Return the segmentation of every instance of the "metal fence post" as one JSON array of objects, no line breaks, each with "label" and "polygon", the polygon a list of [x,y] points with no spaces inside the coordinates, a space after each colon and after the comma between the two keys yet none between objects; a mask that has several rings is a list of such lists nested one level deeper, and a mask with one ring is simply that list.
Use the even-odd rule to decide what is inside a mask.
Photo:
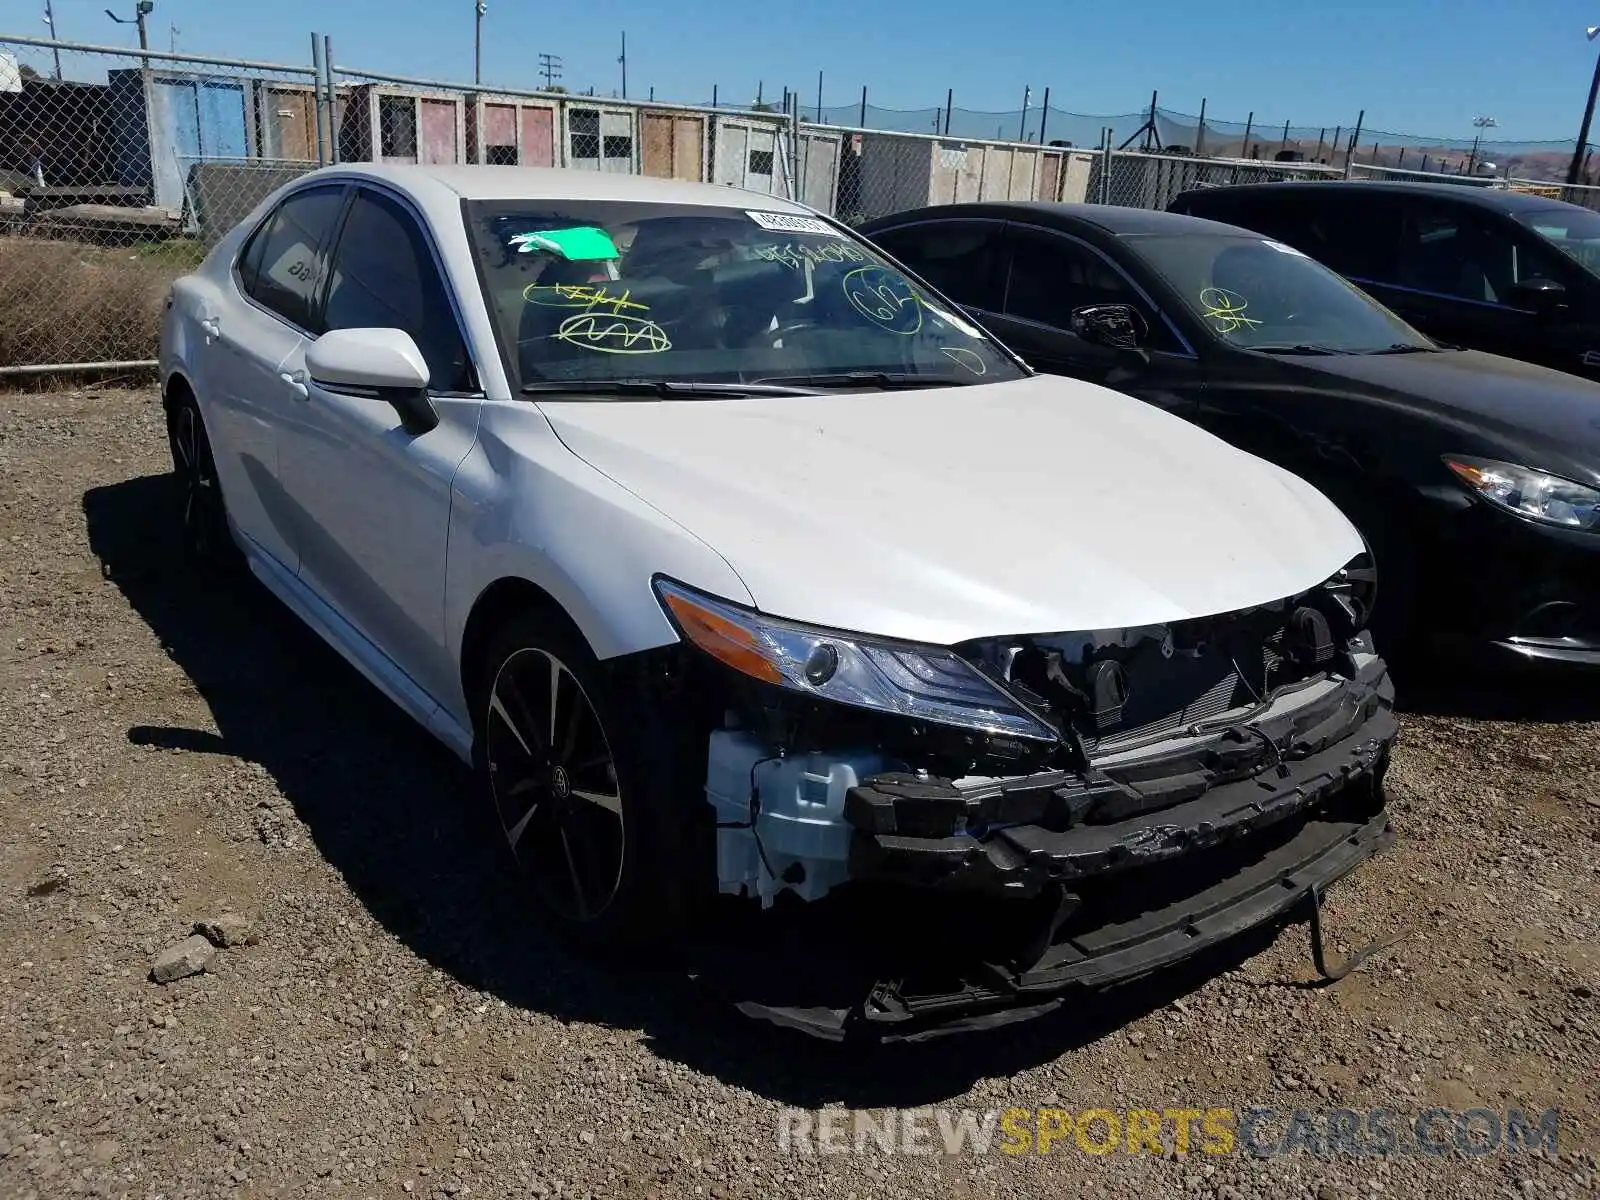
[{"label": "metal fence post", "polygon": [[1358,145],[1364,121],[1365,110],[1361,110],[1346,153],[1346,160],[1344,166],[1345,177],[1350,178],[1353,155]]},{"label": "metal fence post", "polygon": [[789,95],[790,154],[791,168],[791,200],[802,201],[804,190],[800,176],[800,114],[798,93],[792,92]]},{"label": "metal fence post", "polygon": [[328,164],[328,127],[329,117],[324,89],[324,72],[323,49],[320,35],[313,31],[311,35],[312,59],[314,75],[314,106],[315,114],[317,162],[320,167]]},{"label": "metal fence post", "polygon": [[340,141],[339,115],[334,70],[334,60],[330,36],[324,35],[323,42],[324,77],[326,88],[329,134],[329,162],[335,164],[342,161]]},{"label": "metal fence post", "polygon": [[1113,152],[1114,128],[1106,127],[1103,132],[1102,162],[1099,203],[1109,205],[1111,192],[1111,174],[1113,163]]}]

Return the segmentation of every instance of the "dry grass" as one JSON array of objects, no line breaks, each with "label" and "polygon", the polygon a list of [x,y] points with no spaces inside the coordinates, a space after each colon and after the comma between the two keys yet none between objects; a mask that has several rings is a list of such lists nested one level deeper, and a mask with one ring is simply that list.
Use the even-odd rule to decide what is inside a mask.
[{"label": "dry grass", "polygon": [[18,237],[0,237],[0,366],[149,360],[156,357],[162,306],[170,284],[188,266],[134,247],[110,248]]}]

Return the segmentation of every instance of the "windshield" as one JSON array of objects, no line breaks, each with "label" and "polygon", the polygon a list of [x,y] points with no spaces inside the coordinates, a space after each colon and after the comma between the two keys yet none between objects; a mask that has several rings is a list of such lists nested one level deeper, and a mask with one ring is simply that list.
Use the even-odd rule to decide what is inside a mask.
[{"label": "windshield", "polygon": [[1512,213],[1514,219],[1593,274],[1600,275],[1600,214],[1574,207],[1551,208]]},{"label": "windshield", "polygon": [[867,244],[815,217],[726,207],[609,201],[469,202],[467,220],[498,335],[524,389],[613,380],[714,384],[785,384],[859,388],[883,385],[984,383],[1021,378],[1026,372],[958,311],[878,256]]},{"label": "windshield", "polygon": [[1167,282],[1204,326],[1223,342],[1244,349],[1290,351],[1298,348],[1327,353],[1367,353],[1405,348],[1430,351],[1434,344],[1344,279],[1298,251],[1269,240],[1236,236],[1189,233],[1131,238],[1139,255]]}]

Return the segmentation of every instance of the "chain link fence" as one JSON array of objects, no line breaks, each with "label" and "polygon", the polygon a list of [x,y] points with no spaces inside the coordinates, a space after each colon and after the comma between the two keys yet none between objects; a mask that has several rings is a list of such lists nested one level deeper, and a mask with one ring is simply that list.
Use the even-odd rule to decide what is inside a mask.
[{"label": "chain link fence", "polygon": [[785,92],[782,105],[726,107],[633,101],[548,90],[497,89],[337,66],[329,40],[312,35],[306,65],[265,63],[0,36],[0,377],[153,367],[163,300],[172,280],[199,263],[210,246],[276,188],[323,163],[349,161],[547,166],[706,181],[792,198],[853,224],[908,208],[967,201],[1030,200],[1163,208],[1189,188],[1306,179],[1411,178],[1533,191],[1600,210],[1600,190],[1483,175],[1411,171],[1358,160],[1356,136],[1290,128],[1236,136],[1227,122],[1193,120],[1157,109],[1096,127],[1050,108],[1017,114],[969,114],[962,127],[999,136],[951,137],[953,112],[929,110],[928,130],[880,128],[806,120],[797,93]]},{"label": "chain link fence", "polygon": [[91,368],[109,370],[153,365],[162,306],[171,280],[200,263],[207,247],[279,183],[318,165],[318,112],[315,68],[212,59],[66,43],[0,39],[0,375]]},{"label": "chain link fence", "polygon": [[1115,149],[1109,129],[1102,129],[1098,149],[999,141],[963,140],[932,135],[800,125],[801,192],[806,200],[852,224],[923,205],[986,201],[1034,201],[1107,204],[1164,209],[1178,193],[1195,187],[1305,179],[1344,178],[1344,170],[1312,163],[1284,163],[1222,159]]}]

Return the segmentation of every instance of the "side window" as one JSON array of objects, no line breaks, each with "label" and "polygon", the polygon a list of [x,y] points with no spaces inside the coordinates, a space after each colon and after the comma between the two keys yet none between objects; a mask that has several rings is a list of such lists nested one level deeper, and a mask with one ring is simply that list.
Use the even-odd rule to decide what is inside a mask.
[{"label": "side window", "polygon": [[313,329],[316,294],[322,275],[325,248],[343,199],[343,185],[308,189],[288,197],[260,227],[246,248],[240,264],[240,277],[246,292],[262,305],[302,328]]},{"label": "side window", "polygon": [[929,282],[933,287],[964,307],[994,312],[1000,310],[999,272],[997,268],[1001,252],[1001,222],[988,220],[956,220],[917,223],[877,233],[871,238],[889,254]]},{"label": "side window", "polygon": [[1294,246],[1336,272],[1357,279],[1382,282],[1393,278],[1394,256],[1399,233],[1397,212],[1379,198],[1364,198],[1342,193],[1319,199],[1308,199],[1298,220],[1290,219],[1298,228],[1291,237],[1288,231],[1278,239]]},{"label": "side window", "polygon": [[1231,196],[1213,212],[1202,208],[1196,215],[1245,228],[1298,249],[1336,272],[1351,278],[1384,281],[1390,274],[1396,233],[1394,213],[1384,211],[1384,206],[1342,190],[1324,196],[1311,191],[1321,184],[1310,184],[1293,190],[1260,196]]},{"label": "side window", "polygon": [[1071,311],[1080,307],[1099,304],[1126,304],[1142,314],[1150,331],[1150,349],[1172,352],[1179,348],[1166,324],[1115,267],[1087,246],[1055,233],[1012,226],[1007,233],[1010,262],[1004,305],[1005,315],[1039,322],[1061,330],[1069,328]]},{"label": "side window", "polygon": [[1509,304],[1511,286],[1540,277],[1563,282],[1568,272],[1554,254],[1489,217],[1469,209],[1445,206],[1417,205],[1408,213],[1403,235],[1397,283],[1423,291],[1488,303]]},{"label": "side window", "polygon": [[412,335],[430,369],[430,389],[441,392],[474,390],[468,355],[442,279],[414,218],[398,204],[384,196],[363,190],[355,198],[332,259],[330,286],[324,308],[325,329],[397,328]]}]

